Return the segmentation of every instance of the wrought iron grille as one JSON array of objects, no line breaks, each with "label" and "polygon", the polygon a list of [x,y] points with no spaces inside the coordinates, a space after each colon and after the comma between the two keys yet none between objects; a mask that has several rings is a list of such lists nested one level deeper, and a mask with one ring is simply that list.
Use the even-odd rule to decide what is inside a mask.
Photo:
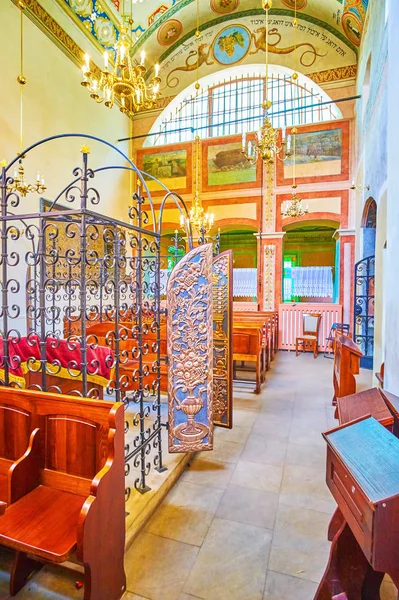
[{"label": "wrought iron grille", "polygon": [[374,298],[375,264],[375,256],[370,256],[359,261],[355,266],[354,306],[354,341],[361,348],[363,355],[361,362],[361,366],[370,370],[373,366],[374,344]]},{"label": "wrought iron grille", "polygon": [[[120,150],[97,138],[72,134],[44,139],[25,151],[24,156],[41,144],[65,137],[85,137],[110,146],[127,162],[123,165],[90,169],[88,149],[82,149],[82,165],[74,169],[72,182],[53,200],[42,201],[39,212],[27,213],[28,202],[9,189],[14,179],[8,175],[17,158],[1,171],[1,232],[0,385],[11,385],[55,393],[65,393],[125,402],[126,415],[125,426],[126,498],[130,497],[132,488],[143,493],[149,489],[147,478],[152,467],[163,472],[162,435],[166,406],[161,401],[161,380],[162,364],[166,362],[166,324],[160,301],[161,271],[160,243],[163,207],[170,198],[187,218],[187,210],[181,198],[167,190],[157,219],[144,177]],[[100,191],[93,186],[97,172],[117,168],[135,171],[141,183],[137,192],[125,203],[131,205],[124,222],[96,211],[101,199]]]}]

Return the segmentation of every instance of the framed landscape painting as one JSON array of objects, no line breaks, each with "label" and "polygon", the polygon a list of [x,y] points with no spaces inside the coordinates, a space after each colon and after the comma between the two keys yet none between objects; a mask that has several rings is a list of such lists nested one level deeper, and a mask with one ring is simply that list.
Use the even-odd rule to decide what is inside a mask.
[{"label": "framed landscape painting", "polygon": [[[310,183],[314,181],[340,181],[348,179],[349,175],[349,123],[345,121],[339,121],[335,123],[321,123],[317,125],[300,127],[296,139],[296,178],[298,183]],[[294,162],[293,155],[282,163],[278,160],[277,169],[277,185],[286,185],[292,182]]]},{"label": "framed landscape painting", "polygon": [[223,139],[207,140],[203,142],[202,160],[203,168],[203,191],[216,191],[226,189],[253,188],[260,187],[261,183],[261,173],[260,160],[253,164],[248,161],[242,152],[242,140],[241,136],[234,136]]},{"label": "framed landscape painting", "polygon": [[143,175],[150,192],[154,196],[160,196],[166,193],[164,189],[152,178],[154,178],[160,181],[171,191],[181,194],[187,194],[192,192],[192,144],[180,144],[172,146],[165,146],[158,148],[151,148],[139,150],[137,154],[137,165],[139,169],[149,175]]}]

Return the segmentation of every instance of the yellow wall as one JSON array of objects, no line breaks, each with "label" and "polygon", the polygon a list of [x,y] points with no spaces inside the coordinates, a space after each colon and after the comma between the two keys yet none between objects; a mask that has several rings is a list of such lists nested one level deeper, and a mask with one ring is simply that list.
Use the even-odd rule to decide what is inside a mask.
[{"label": "yellow wall", "polygon": [[[28,18],[24,16],[25,66],[24,71],[28,81],[24,89],[24,147],[44,137],[61,133],[73,132],[86,133],[103,138],[113,143],[119,138],[126,137],[129,132],[129,120],[115,106],[111,111],[102,105],[96,105],[87,92],[80,84],[81,72]],[[19,9],[9,0],[1,0],[0,5],[0,21],[2,25],[0,41],[1,76],[0,113],[0,159],[11,160],[19,151],[20,87],[16,80],[19,70],[20,53],[19,48]],[[43,173],[48,187],[45,197],[51,198],[67,184],[72,177],[71,170],[81,162],[80,148],[84,141],[78,140],[66,140],[51,143],[27,157],[25,166],[28,180],[35,179],[38,168]],[[128,203],[129,179],[125,173],[114,171],[98,179],[96,186],[101,193],[102,200],[98,210],[121,217],[126,214]],[[120,164],[124,163],[113,151],[92,142],[90,160],[93,167],[109,164]],[[38,203],[38,195],[28,197],[29,210],[36,210]],[[115,144],[126,152],[127,145]]]}]

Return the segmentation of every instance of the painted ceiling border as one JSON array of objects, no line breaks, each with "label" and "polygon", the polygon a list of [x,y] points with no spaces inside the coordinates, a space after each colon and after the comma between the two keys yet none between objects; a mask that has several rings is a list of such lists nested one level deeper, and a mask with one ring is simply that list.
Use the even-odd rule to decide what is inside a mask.
[{"label": "painted ceiling border", "polygon": [[[145,32],[134,45],[132,49],[132,54],[136,53],[139,49],[163,23],[167,21],[180,10],[196,0],[181,0],[179,3],[172,7],[153,24]],[[298,16],[298,18],[318,26],[324,29],[335,36],[358,56],[358,49],[343,33],[327,23],[310,15],[301,12]],[[264,10],[261,8],[255,8],[244,11],[241,11],[222,16],[202,24],[199,29],[202,31],[212,26],[232,20],[237,20],[243,17],[257,15],[264,15]],[[169,55],[171,51],[175,49],[182,43],[194,35],[195,29],[178,40],[165,52],[160,61]],[[294,10],[273,8],[269,12],[271,16],[279,16],[294,17]]]},{"label": "painted ceiling border", "polygon": [[[233,14],[229,15],[225,15],[203,24],[199,28],[201,32],[216,25],[247,16],[252,16],[262,14],[265,12],[261,9],[249,9],[251,10],[239,12],[234,17]],[[334,35],[358,56],[358,51],[354,45],[349,42],[341,32],[336,31],[333,27],[329,28],[325,23],[309,15],[302,15],[306,21],[323,28],[333,35]],[[181,45],[190,39],[195,36],[196,29],[193,29],[177,41],[162,54],[159,59],[159,63],[161,63]],[[283,10],[272,13],[274,14],[284,16],[293,16],[294,12]]]},{"label": "painted ceiling border", "polygon": [[[55,0],[58,5],[68,16],[73,22],[101,54],[106,50],[114,50],[114,46],[105,45],[97,39],[96,35],[85,26],[86,21],[90,20],[90,17],[86,17],[85,19],[81,19],[77,13],[73,9],[69,3],[69,0]],[[116,40],[118,39],[122,25],[122,23],[117,21],[114,14],[111,19],[109,15],[102,6],[102,14],[105,14],[116,31]]]}]

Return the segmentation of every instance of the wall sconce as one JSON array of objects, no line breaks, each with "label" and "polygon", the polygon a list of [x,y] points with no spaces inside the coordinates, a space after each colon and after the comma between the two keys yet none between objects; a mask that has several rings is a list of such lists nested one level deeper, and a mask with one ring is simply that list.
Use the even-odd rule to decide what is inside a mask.
[{"label": "wall sconce", "polygon": [[355,182],[354,180],[350,188],[351,190],[355,190],[359,192],[368,191],[370,190],[370,186],[369,185],[365,186],[361,185],[356,185]]}]

